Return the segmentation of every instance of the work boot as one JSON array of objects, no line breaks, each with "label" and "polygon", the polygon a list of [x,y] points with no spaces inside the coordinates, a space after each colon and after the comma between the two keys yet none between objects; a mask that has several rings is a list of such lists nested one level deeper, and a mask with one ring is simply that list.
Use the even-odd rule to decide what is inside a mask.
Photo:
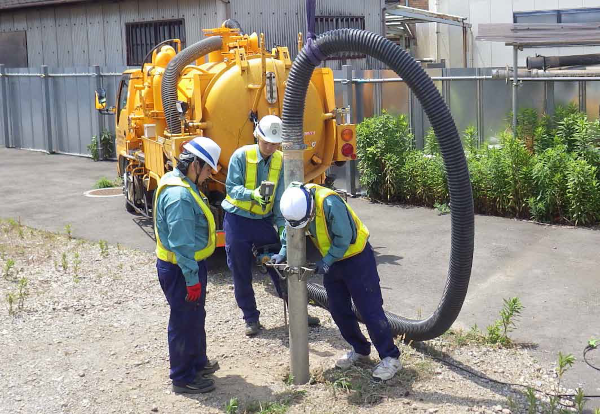
[{"label": "work boot", "polygon": [[343,369],[348,369],[357,362],[362,361],[369,361],[369,355],[363,355],[358,353],[352,350],[345,354],[339,359],[335,362],[336,367]]},{"label": "work boot", "polygon": [[385,381],[390,379],[394,377],[398,370],[400,370],[402,367],[401,363],[398,358],[386,357],[376,366],[373,372],[373,377],[380,380]]},{"label": "work boot", "polygon": [[206,364],[196,375],[196,380],[201,379],[206,375],[214,374],[216,371],[220,369],[220,367],[218,361],[214,361],[208,360]]},{"label": "work boot", "polygon": [[314,327],[320,325],[320,320],[319,318],[314,316],[308,315],[308,326]]},{"label": "work boot", "polygon": [[180,394],[194,394],[205,393],[215,390],[215,385],[214,380],[207,378],[201,377],[203,378],[197,378],[191,383],[183,385],[177,385],[173,382],[173,392]]},{"label": "work boot", "polygon": [[254,322],[246,322],[245,334],[250,337],[254,336],[258,334],[261,327],[260,323],[258,321]]}]

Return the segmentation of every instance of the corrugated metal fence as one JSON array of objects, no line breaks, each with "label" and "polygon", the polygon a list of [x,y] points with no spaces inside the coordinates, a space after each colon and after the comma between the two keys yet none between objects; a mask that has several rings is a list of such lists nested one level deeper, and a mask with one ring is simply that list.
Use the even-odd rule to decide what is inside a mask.
[{"label": "corrugated metal fence", "polygon": [[[108,105],[115,105],[119,77],[125,67],[48,68],[44,66],[38,69],[5,69],[0,66],[0,134],[0,145],[71,154],[85,155],[92,138],[105,128],[114,133],[114,115],[99,115],[94,106],[94,91],[101,86],[106,89]],[[478,129],[481,141],[490,138],[506,127],[506,119],[511,110],[511,86],[504,81],[488,79],[492,69],[428,69],[428,73],[432,76],[453,115],[460,132],[472,125]],[[336,102],[339,108],[345,105],[343,94],[349,95],[354,122],[379,113],[384,109],[393,114],[408,113],[418,147],[422,147],[425,135],[430,127],[427,117],[407,85],[399,80],[394,72],[389,70],[355,70],[350,72],[346,69],[333,71],[336,79]],[[598,118],[600,109],[600,81],[554,81],[524,81],[519,90],[519,107],[550,111],[554,105],[575,103],[593,119]]]},{"label": "corrugated metal fence", "polygon": [[29,149],[69,154],[84,155],[89,154],[87,147],[91,142],[93,136],[101,133],[103,129],[108,129],[114,134],[114,115],[101,115],[95,110],[94,91],[102,86],[107,92],[107,101],[111,106],[116,100],[116,92],[121,74],[126,67],[105,67],[49,68],[45,66],[34,68],[7,69],[0,65],[0,130],[3,136],[0,140],[0,146]]}]

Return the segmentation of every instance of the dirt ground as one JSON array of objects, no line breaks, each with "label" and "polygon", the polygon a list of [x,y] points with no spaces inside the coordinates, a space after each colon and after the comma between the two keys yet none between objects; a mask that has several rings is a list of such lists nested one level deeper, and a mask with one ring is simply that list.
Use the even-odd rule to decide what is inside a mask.
[{"label": "dirt ground", "polygon": [[[370,370],[379,360],[374,352],[371,363],[343,371],[332,368],[335,357],[346,351],[346,345],[326,310],[310,307],[309,312],[321,318],[323,326],[309,330],[311,383],[303,386],[290,385],[288,335],[283,318],[283,306],[267,279],[257,273],[255,290],[264,330],[255,338],[245,338],[243,321],[234,299],[229,271],[210,271],[207,299],[207,337],[209,358],[219,360],[221,368],[215,375],[217,390],[197,397],[172,394],[168,372],[167,325],[169,310],[157,280],[154,254],[117,246],[87,241],[28,228],[6,218],[0,224],[0,294],[0,352],[2,356],[0,413],[145,413],[152,412],[245,413],[462,413],[529,412],[524,387],[498,385],[488,379],[522,384],[549,392],[557,389],[557,377],[553,366],[541,366],[531,355],[529,344],[506,349],[487,346],[456,332],[425,344],[400,344],[404,369],[391,381],[379,384],[371,380]],[[474,371],[487,379],[483,379],[437,361],[431,356],[437,356]]]}]

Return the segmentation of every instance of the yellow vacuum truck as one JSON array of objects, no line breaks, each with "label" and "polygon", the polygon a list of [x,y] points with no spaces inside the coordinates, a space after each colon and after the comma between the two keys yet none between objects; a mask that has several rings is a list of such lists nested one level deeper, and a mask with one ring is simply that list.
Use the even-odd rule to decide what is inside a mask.
[{"label": "yellow vacuum truck", "polygon": [[[116,150],[119,175],[123,177],[127,211],[139,213],[149,217],[152,210],[153,192],[162,175],[173,169],[184,144],[195,136],[206,136],[216,141],[222,148],[218,174],[205,185],[204,192],[208,197],[218,225],[218,246],[224,246],[222,226],[223,212],[219,204],[225,197],[225,183],[229,158],[238,147],[254,143],[254,122],[269,114],[281,116],[287,76],[292,65],[287,47],[278,46],[269,51],[265,49],[264,35],[242,35],[240,28],[226,22],[219,28],[204,30],[205,39],[182,50],[180,40],[174,39],[160,43],[149,52],[140,69],[130,69],[123,73],[118,90],[116,107],[107,108],[105,91],[96,91],[96,108],[105,113],[114,113],[116,120]],[[345,123],[348,114],[345,108],[336,109],[335,103],[333,72],[327,68],[317,68],[310,81],[304,114],[304,136],[307,147],[304,158],[306,182],[324,183],[326,170],[334,163],[341,163],[355,158],[356,140],[355,125]],[[302,38],[299,34],[297,47],[302,47]]]}]

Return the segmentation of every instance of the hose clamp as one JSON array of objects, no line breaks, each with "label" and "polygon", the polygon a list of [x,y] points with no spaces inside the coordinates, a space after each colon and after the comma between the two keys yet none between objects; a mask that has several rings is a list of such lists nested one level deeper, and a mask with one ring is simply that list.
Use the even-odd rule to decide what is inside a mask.
[{"label": "hose clamp", "polygon": [[282,148],[284,151],[287,150],[291,151],[298,150],[304,150],[308,147],[305,143],[301,143],[291,142],[287,141],[289,142],[285,142],[282,144]]},{"label": "hose clamp", "polygon": [[326,57],[320,50],[314,39],[310,38],[309,37],[304,47],[306,53],[308,58],[312,65],[316,66],[320,65],[322,61],[324,61]]},{"label": "hose clamp", "polygon": [[303,266],[299,267],[292,267],[287,264],[266,263],[265,266],[271,268],[275,270],[281,280],[285,281],[289,276],[293,274],[298,275],[299,281],[306,281],[310,275],[314,273],[315,269]]}]

